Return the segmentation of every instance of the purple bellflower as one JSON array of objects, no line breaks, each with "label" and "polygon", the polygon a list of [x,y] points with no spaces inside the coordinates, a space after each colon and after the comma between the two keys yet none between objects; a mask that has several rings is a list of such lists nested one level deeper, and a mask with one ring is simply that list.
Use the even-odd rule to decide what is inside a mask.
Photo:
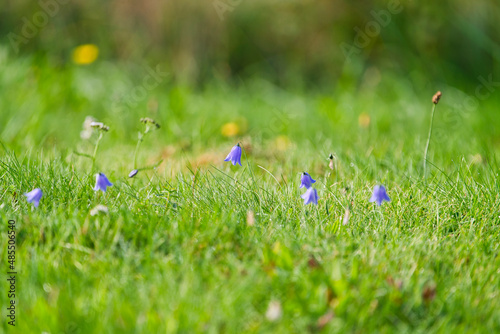
[{"label": "purple bellflower", "polygon": [[242,149],[239,143],[233,147],[228,155],[224,161],[229,161],[234,165],[238,164],[237,163],[241,166],[242,166],[241,161]]},{"label": "purple bellflower", "polygon": [[39,203],[40,200],[43,195],[43,194],[41,190],[42,189],[36,188],[30,192],[23,194],[27,197],[27,201],[35,206],[35,208],[38,207]]},{"label": "purple bellflower", "polygon": [[138,173],[138,171],[139,170],[135,169],[133,170],[129,173],[128,177],[131,178],[135,177]]},{"label": "purple bellflower", "polygon": [[382,185],[376,185],[374,187],[372,196],[369,201],[372,202],[376,202],[379,207],[384,201],[385,201],[389,202],[390,200],[389,196],[387,194],[385,187]]},{"label": "purple bellflower", "polygon": [[304,186],[307,190],[308,189],[312,186],[312,184],[316,182],[316,180],[312,179],[312,178],[307,172],[303,172],[301,179],[301,183],[299,188],[303,188]]},{"label": "purple bellflower", "polygon": [[100,191],[106,192],[106,188],[113,185],[107,178],[104,173],[100,173],[96,175],[96,184],[94,188],[92,189],[95,191],[102,190]]},{"label": "purple bellflower", "polygon": [[310,203],[317,205],[318,199],[318,195],[316,189],[315,189],[311,187],[302,195],[301,196],[304,200],[304,205],[306,205]]}]

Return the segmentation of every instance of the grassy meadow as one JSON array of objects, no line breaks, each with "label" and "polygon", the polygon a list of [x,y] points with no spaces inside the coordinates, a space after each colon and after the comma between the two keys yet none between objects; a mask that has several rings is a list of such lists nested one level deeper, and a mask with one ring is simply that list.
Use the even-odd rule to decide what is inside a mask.
[{"label": "grassy meadow", "polygon": [[[58,66],[37,57],[14,57],[5,49],[0,49],[0,206],[1,260],[6,259],[8,219],[16,220],[17,323],[14,329],[3,318],[0,331],[12,333],[411,333],[493,333],[500,330],[500,185],[498,155],[500,148],[498,94],[475,96],[476,83],[458,87],[426,81],[425,73],[413,72],[406,77],[394,76],[370,68],[356,81],[358,69],[345,64],[336,89],[296,87],[288,91],[258,77],[233,81],[215,80],[197,88],[175,83],[165,74],[152,89],[142,89],[144,79],[157,65],[145,65],[126,70],[111,62],[97,62],[88,67]],[[89,115],[111,127],[100,142],[93,170],[90,158],[97,136],[81,139],[82,124]],[[162,127],[145,135],[136,158],[140,167],[160,166],[143,170],[130,178],[141,117],[154,118]],[[439,89],[444,94],[436,109],[426,179],[423,174],[423,155],[430,122],[431,96]],[[318,205],[304,205],[299,187],[301,172],[310,172],[319,195]],[[391,200],[379,207],[368,201],[375,185],[384,184]],[[222,161],[238,141],[243,147],[242,168]],[[96,172],[104,172],[113,184],[105,193],[93,191]],[[37,187],[44,193],[37,209],[23,195]],[[0,292],[0,300],[4,313],[8,300],[6,291]],[[107,212],[90,212],[98,205],[107,206]],[[329,154],[334,154],[333,169],[329,168]]]}]

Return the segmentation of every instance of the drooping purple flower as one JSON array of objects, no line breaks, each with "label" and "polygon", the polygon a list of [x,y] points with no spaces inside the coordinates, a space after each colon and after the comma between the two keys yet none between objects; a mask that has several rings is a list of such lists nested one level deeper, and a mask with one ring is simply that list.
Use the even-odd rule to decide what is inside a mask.
[{"label": "drooping purple flower", "polygon": [[385,187],[382,185],[376,185],[374,187],[372,196],[369,201],[372,202],[376,202],[379,207],[381,205],[383,201],[385,201],[389,202],[390,200],[389,196],[387,194]]},{"label": "drooping purple flower", "polygon": [[36,188],[30,192],[23,194],[27,197],[27,201],[30,203],[33,203],[34,206],[38,208],[39,202],[43,194],[41,190],[42,189]]},{"label": "drooping purple flower", "polygon": [[300,197],[304,199],[304,205],[306,205],[310,203],[317,205],[318,199],[318,195],[316,189],[315,189],[311,187]]},{"label": "drooping purple flower", "polygon": [[107,178],[104,173],[98,173],[96,176],[96,184],[94,188],[92,189],[95,191],[102,190],[100,191],[106,192],[106,188],[113,185]]},{"label": "drooping purple flower", "polygon": [[238,164],[237,163],[241,166],[242,166],[241,161],[242,149],[239,143],[233,147],[228,155],[224,161],[229,161],[234,165]]},{"label": "drooping purple flower", "polygon": [[135,169],[133,170],[129,173],[128,177],[131,178],[135,177],[137,175],[138,171],[139,170]]},{"label": "drooping purple flower", "polygon": [[307,190],[308,189],[310,188],[312,184],[316,182],[316,180],[312,179],[312,178],[307,172],[303,172],[301,179],[301,183],[299,188],[303,188],[304,186]]}]

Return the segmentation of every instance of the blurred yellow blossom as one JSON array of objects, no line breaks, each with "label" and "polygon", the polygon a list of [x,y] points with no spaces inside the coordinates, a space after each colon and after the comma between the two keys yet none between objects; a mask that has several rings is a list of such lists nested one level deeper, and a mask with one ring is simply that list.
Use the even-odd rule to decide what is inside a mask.
[{"label": "blurred yellow blossom", "polygon": [[360,114],[358,118],[358,123],[360,127],[364,128],[368,128],[370,124],[371,120],[370,116],[366,113],[365,114],[364,112]]},{"label": "blurred yellow blossom", "polygon": [[291,145],[291,143],[289,139],[286,135],[281,135],[277,137],[276,137],[274,142],[277,149],[281,151],[284,151],[288,149]]},{"label": "blurred yellow blossom", "polygon": [[73,57],[73,62],[80,65],[85,65],[93,63],[97,58],[99,53],[99,49],[96,45],[92,44],[86,44],[76,47],[73,51],[72,59]]},{"label": "blurred yellow blossom", "polygon": [[221,132],[223,136],[228,137],[232,137],[237,135],[240,134],[240,129],[239,125],[234,122],[231,122],[224,124],[221,129]]}]

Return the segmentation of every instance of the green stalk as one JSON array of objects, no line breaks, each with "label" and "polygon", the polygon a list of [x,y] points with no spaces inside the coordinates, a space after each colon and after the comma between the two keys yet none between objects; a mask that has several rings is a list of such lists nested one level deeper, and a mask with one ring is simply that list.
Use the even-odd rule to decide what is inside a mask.
[{"label": "green stalk", "polygon": [[253,189],[254,195],[254,196],[257,200],[259,204],[259,208],[262,213],[261,201],[259,196],[258,195],[258,189],[252,169],[248,158],[246,152],[240,144],[240,146],[245,155],[245,159],[247,163],[248,168],[252,179],[252,183],[254,190]]},{"label": "green stalk", "polygon": [[93,172],[94,170],[96,157],[99,145],[100,142],[103,136],[103,134],[104,133],[100,132],[94,150],[92,157],[92,166],[91,171]]},{"label": "green stalk", "polygon": [[140,145],[142,143],[143,139],[143,134],[139,132],[138,141],[135,149],[134,156],[134,169],[137,169],[137,156]]},{"label": "green stalk", "polygon": [[428,151],[432,134],[433,122],[434,115],[436,106],[436,104],[433,104],[433,106],[431,115],[430,126],[427,141],[424,154],[423,169],[424,167],[424,180],[426,177],[426,167]]}]

